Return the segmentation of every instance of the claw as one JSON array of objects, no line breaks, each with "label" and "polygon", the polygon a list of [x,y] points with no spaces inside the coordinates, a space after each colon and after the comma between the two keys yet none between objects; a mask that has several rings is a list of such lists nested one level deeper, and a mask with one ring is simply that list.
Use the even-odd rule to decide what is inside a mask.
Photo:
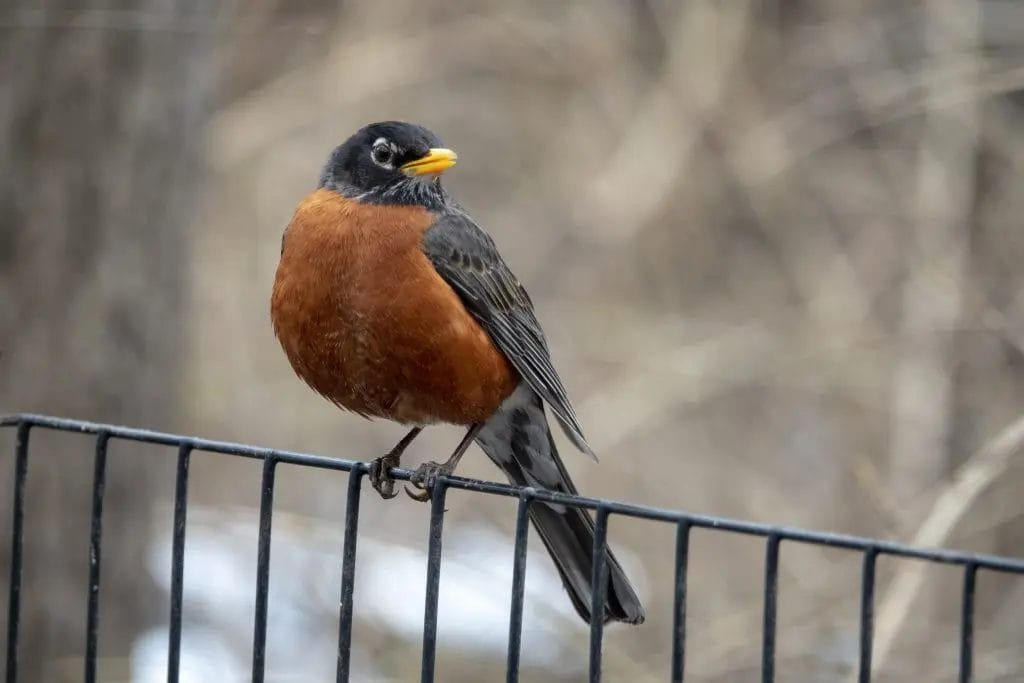
[{"label": "claw", "polygon": [[414,427],[404,436],[394,448],[385,455],[376,459],[370,464],[368,475],[374,489],[386,500],[396,496],[394,479],[390,476],[390,469],[399,466],[402,453],[422,430],[422,427]]},{"label": "claw", "polygon": [[389,469],[398,464],[397,460],[388,455],[375,459],[370,465],[368,474],[371,484],[383,499],[390,499],[398,495],[395,489],[395,481],[390,475]]},{"label": "claw", "polygon": [[428,488],[424,488],[418,493],[414,493],[412,489],[409,486],[405,486],[404,489],[407,495],[412,499],[416,501],[425,503],[431,501],[432,490]]},{"label": "claw", "polygon": [[426,502],[430,501],[434,484],[438,476],[450,476],[455,467],[449,463],[425,462],[411,475],[409,480],[413,487],[420,489],[420,493],[415,493],[407,486],[405,487],[407,495],[414,500],[421,502]]}]

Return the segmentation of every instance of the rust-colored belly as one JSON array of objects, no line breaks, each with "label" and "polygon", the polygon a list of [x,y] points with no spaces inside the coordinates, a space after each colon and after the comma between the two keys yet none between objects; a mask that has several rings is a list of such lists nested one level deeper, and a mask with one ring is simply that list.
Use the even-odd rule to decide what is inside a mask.
[{"label": "rust-colored belly", "polygon": [[466,425],[488,419],[520,381],[506,359],[429,262],[419,246],[422,234],[434,220],[425,208],[360,204],[323,188],[309,195],[299,206],[286,232],[271,302],[273,327],[296,373],[314,389],[338,405],[361,414],[415,424],[442,422]]}]

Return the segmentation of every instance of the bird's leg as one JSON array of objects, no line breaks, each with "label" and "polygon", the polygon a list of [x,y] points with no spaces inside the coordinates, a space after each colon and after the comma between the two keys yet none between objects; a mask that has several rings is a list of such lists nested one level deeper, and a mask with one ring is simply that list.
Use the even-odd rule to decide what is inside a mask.
[{"label": "bird's leg", "polygon": [[448,460],[443,463],[427,462],[421,465],[410,477],[410,483],[422,492],[414,493],[406,486],[406,493],[413,499],[422,502],[426,502],[430,499],[432,487],[437,477],[442,475],[447,476],[452,474],[461,458],[483,427],[483,423],[472,424]]},{"label": "bird's leg", "polygon": [[369,473],[369,479],[374,489],[385,499],[393,498],[397,494],[394,490],[395,482],[390,475],[390,468],[400,465],[400,458],[403,452],[421,431],[423,427],[414,427],[401,439],[395,447],[385,455],[376,459],[370,464]]}]

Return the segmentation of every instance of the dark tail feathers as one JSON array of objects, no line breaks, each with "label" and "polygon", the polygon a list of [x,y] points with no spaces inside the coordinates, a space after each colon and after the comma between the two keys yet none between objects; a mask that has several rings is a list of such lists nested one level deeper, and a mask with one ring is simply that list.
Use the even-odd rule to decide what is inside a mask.
[{"label": "dark tail feathers", "polygon": [[[586,511],[579,508],[566,508],[562,511],[556,510],[545,504],[533,503],[530,508],[530,517],[555,564],[575,608],[582,618],[589,623],[591,614],[591,592],[593,557],[594,523]],[[609,578],[604,609],[604,621],[614,620],[634,624],[643,623],[645,616],[643,606],[613,553],[606,549],[605,556]]]},{"label": "dark tail feathers", "polygon": [[[572,494],[577,492],[558,454],[549,429],[540,399],[525,387],[521,387],[488,422],[476,440],[492,460],[502,469],[513,484],[547,489]],[[586,509],[537,502],[533,502],[529,507],[530,518],[553,560],[576,610],[585,621],[590,622],[591,609],[594,523]],[[614,554],[606,548],[605,555],[608,577],[603,619],[638,624],[643,622],[645,614],[639,599]]]}]

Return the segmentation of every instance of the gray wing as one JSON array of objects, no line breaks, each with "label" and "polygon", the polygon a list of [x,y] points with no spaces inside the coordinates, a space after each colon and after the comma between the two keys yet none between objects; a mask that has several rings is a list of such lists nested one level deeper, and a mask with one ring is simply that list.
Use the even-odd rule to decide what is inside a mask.
[{"label": "gray wing", "polygon": [[423,235],[423,249],[437,271],[459,296],[467,309],[486,331],[523,379],[549,406],[568,437],[583,452],[594,457],[594,453],[587,443],[563,385],[552,364],[544,335],[534,313],[532,303],[527,293],[502,259],[492,239],[467,216],[461,213],[444,213]]}]

